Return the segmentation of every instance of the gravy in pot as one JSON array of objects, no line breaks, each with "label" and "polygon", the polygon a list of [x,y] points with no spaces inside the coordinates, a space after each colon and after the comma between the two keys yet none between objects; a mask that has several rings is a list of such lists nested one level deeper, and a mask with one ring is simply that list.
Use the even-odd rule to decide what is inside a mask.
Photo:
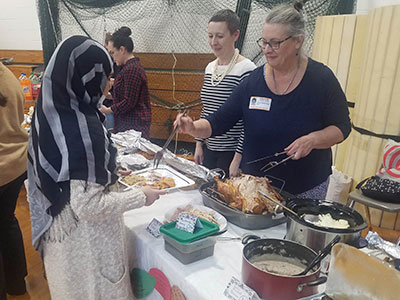
[{"label": "gravy in pot", "polygon": [[292,276],[297,274],[303,271],[306,267],[306,262],[303,263],[300,259],[295,258],[283,257],[279,255],[275,254],[265,254],[263,255],[259,255],[252,257],[250,261],[254,266],[263,271],[279,275],[288,276]]}]

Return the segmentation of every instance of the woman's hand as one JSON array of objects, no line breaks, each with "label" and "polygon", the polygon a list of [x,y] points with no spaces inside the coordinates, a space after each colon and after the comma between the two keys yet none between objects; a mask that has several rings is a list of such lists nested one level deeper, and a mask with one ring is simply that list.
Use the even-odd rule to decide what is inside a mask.
[{"label": "woman's hand", "polygon": [[294,142],[284,149],[289,156],[294,155],[293,159],[297,160],[308,155],[313,149],[327,149],[340,142],[344,140],[343,132],[335,125],[331,125],[324,128],[324,129],[312,132],[295,140]]},{"label": "woman's hand", "polygon": [[175,123],[174,121],[174,126],[179,126],[179,131],[180,133],[184,133],[192,135],[192,132],[194,132],[195,127],[193,123],[193,120],[188,116],[186,115],[185,117],[183,113],[179,113],[176,118]]},{"label": "woman's hand", "polygon": [[233,158],[231,163],[229,167],[229,176],[231,177],[235,177],[239,175],[240,174],[240,170],[239,167],[242,159],[242,155],[238,153],[235,153],[234,158]]},{"label": "woman's hand", "polygon": [[141,188],[142,192],[146,195],[146,199],[145,206],[149,206],[153,204],[158,198],[159,200],[160,195],[162,195],[166,194],[166,192],[165,190],[161,190],[154,187],[149,186],[145,186]]},{"label": "woman's hand", "polygon": [[313,136],[309,134],[301,137],[297,139],[287,147],[284,149],[287,153],[288,157],[294,155],[293,159],[296,160],[305,157],[314,149],[315,141]]},{"label": "woman's hand", "polygon": [[196,142],[196,145],[194,157],[195,163],[201,165],[203,164],[204,155],[203,150],[203,146],[202,142]]},{"label": "woman's hand", "polygon": [[110,78],[107,82],[106,86],[103,92],[103,95],[107,96],[109,93],[109,92],[111,89],[114,83],[114,78]]},{"label": "woman's hand", "polygon": [[102,112],[104,114],[109,113],[113,113],[112,109],[103,105],[101,105],[100,110],[99,108],[100,112]]},{"label": "woman's hand", "polygon": [[122,176],[127,176],[131,174],[133,172],[130,170],[119,169],[118,171],[121,177]]},{"label": "woman's hand", "polygon": [[179,132],[189,134],[194,137],[207,138],[211,136],[212,132],[211,124],[210,124],[208,120],[204,119],[201,119],[194,121],[188,116],[184,116],[181,112],[180,114],[178,114],[174,123],[174,126],[179,126]]}]

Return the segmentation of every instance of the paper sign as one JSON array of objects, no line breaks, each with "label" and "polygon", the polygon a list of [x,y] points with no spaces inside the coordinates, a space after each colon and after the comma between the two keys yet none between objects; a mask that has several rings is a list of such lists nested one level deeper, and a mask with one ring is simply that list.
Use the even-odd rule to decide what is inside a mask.
[{"label": "paper sign", "polygon": [[228,299],[235,300],[248,300],[253,299],[254,295],[255,297],[255,292],[243,283],[236,278],[232,276],[232,277],[227,287],[224,292],[224,294]]},{"label": "paper sign", "polygon": [[170,300],[171,298],[171,287],[168,279],[162,271],[156,268],[153,268],[149,270],[149,274],[156,278],[157,280],[155,285],[155,289],[160,293],[164,300]]},{"label": "paper sign", "polygon": [[151,275],[147,272],[141,269],[135,268],[132,270],[131,277],[135,297],[139,299],[145,298],[147,296],[153,291],[156,283],[156,278]]},{"label": "paper sign", "polygon": [[160,230],[161,225],[162,227],[162,223],[155,218],[153,218],[149,225],[146,228],[147,231],[152,235],[157,238],[161,235]]},{"label": "paper sign", "polygon": [[189,214],[184,213],[180,213],[178,216],[178,219],[176,223],[176,228],[190,233],[194,233],[195,228],[202,228],[203,226],[198,218]]}]

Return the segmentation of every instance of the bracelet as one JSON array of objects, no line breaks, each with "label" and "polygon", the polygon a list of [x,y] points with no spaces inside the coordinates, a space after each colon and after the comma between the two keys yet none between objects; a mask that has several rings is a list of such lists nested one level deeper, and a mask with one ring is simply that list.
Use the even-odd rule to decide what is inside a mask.
[{"label": "bracelet", "polygon": [[106,96],[104,95],[102,95],[99,100],[98,105],[97,106],[99,110],[103,104],[103,102],[106,98]]},{"label": "bracelet", "polygon": [[106,98],[105,94],[104,96],[103,94],[100,98],[99,103],[100,101],[101,105]]}]

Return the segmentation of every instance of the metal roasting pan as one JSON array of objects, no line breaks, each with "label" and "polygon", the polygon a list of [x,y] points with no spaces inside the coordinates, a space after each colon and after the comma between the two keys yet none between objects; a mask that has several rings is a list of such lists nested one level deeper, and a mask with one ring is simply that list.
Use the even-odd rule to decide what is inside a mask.
[{"label": "metal roasting pan", "polygon": [[[230,222],[242,228],[249,229],[263,229],[272,227],[286,222],[286,216],[282,213],[277,214],[273,213],[269,213],[264,215],[249,214],[241,211],[232,207],[227,203],[224,200],[223,201],[215,190],[216,182],[213,180],[200,185],[200,193],[202,194],[204,205],[209,207],[215,210],[221,214]],[[291,197],[290,195],[282,191],[281,194],[285,200]]]}]

